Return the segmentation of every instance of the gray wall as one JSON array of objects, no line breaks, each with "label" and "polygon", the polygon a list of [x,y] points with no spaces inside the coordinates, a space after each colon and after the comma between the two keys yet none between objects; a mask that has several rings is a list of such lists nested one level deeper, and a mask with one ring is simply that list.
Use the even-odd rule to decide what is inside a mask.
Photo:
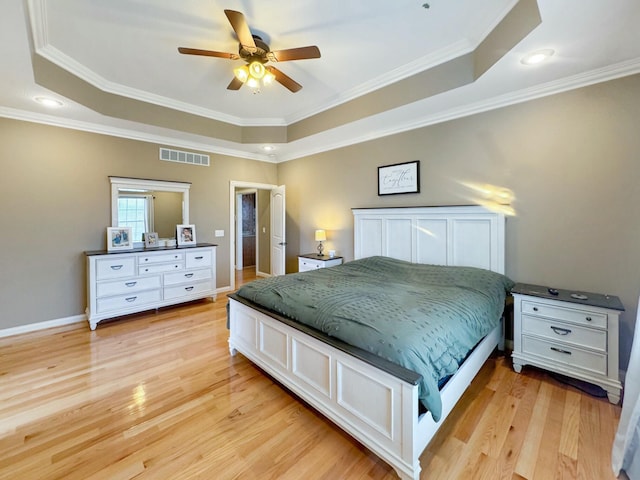
[{"label": "gray wall", "polygon": [[[464,182],[486,183],[511,189],[517,197],[513,203],[517,214],[507,220],[507,274],[516,281],[619,295],[626,308],[620,329],[621,367],[627,368],[640,284],[640,77],[636,75],[453,121],[285,163],[278,165],[278,182],[287,186],[287,269],[296,271],[295,256],[298,252],[315,252],[314,229],[327,229],[326,249],[335,249],[348,260],[353,258],[353,232],[352,207],[448,205],[475,203],[475,197]],[[377,166],[420,159],[422,193],[377,197]]]},{"label": "gray wall", "polygon": [[[277,184],[277,167],[272,164],[212,154],[210,168],[161,161],[157,158],[159,145],[19,121],[0,118],[0,226],[0,329],[83,314],[85,307],[85,260],[82,251],[106,249],[106,228],[111,223],[111,208],[109,175],[186,182],[191,182],[190,199],[190,222],[196,225],[198,242],[218,243],[217,262],[217,284],[219,288],[229,286],[229,180]],[[225,237],[214,238],[214,229],[224,229]]]}]

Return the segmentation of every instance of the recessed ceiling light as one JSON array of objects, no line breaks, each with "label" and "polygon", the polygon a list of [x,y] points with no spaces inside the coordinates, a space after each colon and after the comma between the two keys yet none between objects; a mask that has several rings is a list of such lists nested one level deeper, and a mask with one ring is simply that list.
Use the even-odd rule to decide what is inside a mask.
[{"label": "recessed ceiling light", "polygon": [[553,49],[545,49],[543,50],[539,50],[531,53],[527,55],[521,59],[521,63],[527,65],[533,65],[538,64],[544,61],[550,57],[555,53]]},{"label": "recessed ceiling light", "polygon": [[63,106],[63,103],[59,100],[48,97],[43,97],[39,96],[34,98],[35,101],[45,106],[50,107],[59,107]]},{"label": "recessed ceiling light", "polygon": [[271,145],[266,145],[262,147],[263,150],[268,152],[273,151],[275,147]]}]

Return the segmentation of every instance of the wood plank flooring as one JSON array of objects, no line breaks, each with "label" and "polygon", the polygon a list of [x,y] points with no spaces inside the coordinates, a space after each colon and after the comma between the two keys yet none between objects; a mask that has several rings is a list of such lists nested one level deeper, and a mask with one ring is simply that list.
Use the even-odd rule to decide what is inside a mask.
[{"label": "wood plank flooring", "polygon": [[[397,479],[390,467],[259,370],[241,355],[230,357],[227,346],[225,296],[221,294],[216,302],[206,301],[150,312],[99,325],[93,333],[84,323],[0,339],[0,479]],[[507,358],[498,355],[489,360],[421,458],[423,479],[566,479],[613,480],[610,464],[610,451],[621,408],[554,381],[542,371],[526,368],[521,375],[514,373]]]}]

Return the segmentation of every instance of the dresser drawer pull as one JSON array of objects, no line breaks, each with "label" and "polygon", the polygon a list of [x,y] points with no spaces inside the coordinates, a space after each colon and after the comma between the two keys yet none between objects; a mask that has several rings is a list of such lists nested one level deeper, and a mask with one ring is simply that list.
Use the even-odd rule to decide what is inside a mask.
[{"label": "dresser drawer pull", "polygon": [[192,286],[188,287],[185,287],[185,290],[187,291],[191,291],[195,288]]},{"label": "dresser drawer pull", "polygon": [[144,262],[148,262],[149,260],[149,258],[144,258]]},{"label": "dresser drawer pull", "polygon": [[198,256],[194,258],[197,260],[201,260],[205,257],[202,256]]},{"label": "dresser drawer pull", "polygon": [[556,334],[561,335],[567,335],[571,333],[571,331],[572,330],[563,328],[552,326],[550,327]]},{"label": "dresser drawer pull", "polygon": [[561,353],[571,355],[572,353],[573,352],[565,350],[555,347],[550,347],[551,350]]},{"label": "dresser drawer pull", "polygon": [[137,281],[133,281],[131,282],[127,282],[124,284],[128,287],[132,287],[136,285],[137,283]]},{"label": "dresser drawer pull", "polygon": [[133,296],[135,297],[129,297],[125,299],[126,301],[131,303],[132,302],[136,300],[137,298],[137,296]]},{"label": "dresser drawer pull", "polygon": [[590,321],[592,321],[592,317],[586,317],[586,321],[592,322]]},{"label": "dresser drawer pull", "polygon": [[184,275],[186,278],[190,278],[193,277],[194,274],[192,273],[188,273]]},{"label": "dresser drawer pull", "polygon": [[112,265],[110,268],[113,270],[119,270],[124,266],[122,265]]},{"label": "dresser drawer pull", "polygon": [[533,307],[533,311],[537,312],[538,310],[538,308],[537,307]]}]

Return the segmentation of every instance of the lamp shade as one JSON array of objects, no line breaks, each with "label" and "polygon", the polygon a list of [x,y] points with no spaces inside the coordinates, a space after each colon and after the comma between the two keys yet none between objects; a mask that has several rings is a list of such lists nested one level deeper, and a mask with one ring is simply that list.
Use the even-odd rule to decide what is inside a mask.
[{"label": "lamp shade", "polygon": [[325,241],[326,239],[326,234],[325,230],[316,230],[315,233],[315,240],[318,241]]}]

